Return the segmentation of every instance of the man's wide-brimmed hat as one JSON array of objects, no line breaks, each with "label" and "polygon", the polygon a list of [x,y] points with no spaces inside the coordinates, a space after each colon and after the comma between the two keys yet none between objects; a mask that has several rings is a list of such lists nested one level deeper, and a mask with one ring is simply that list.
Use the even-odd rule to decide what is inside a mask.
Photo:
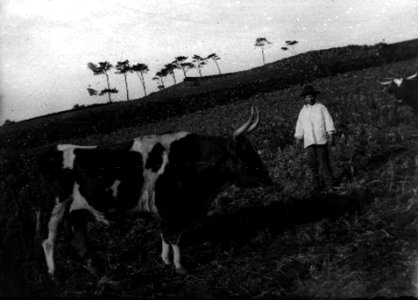
[{"label": "man's wide-brimmed hat", "polygon": [[300,95],[301,97],[305,97],[307,95],[314,95],[314,96],[318,94],[320,94],[320,92],[315,90],[313,87],[313,86],[308,85],[304,87],[302,93]]}]

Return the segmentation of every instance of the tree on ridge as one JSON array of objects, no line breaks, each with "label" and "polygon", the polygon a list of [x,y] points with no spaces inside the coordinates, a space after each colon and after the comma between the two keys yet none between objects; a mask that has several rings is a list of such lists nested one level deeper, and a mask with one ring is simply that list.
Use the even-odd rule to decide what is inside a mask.
[{"label": "tree on ridge", "polygon": [[130,67],[129,60],[124,60],[126,61],[118,62],[117,61],[116,69],[119,71],[115,73],[118,74],[122,74],[124,77],[126,90],[127,96],[127,100],[130,100],[129,95],[129,91],[127,77],[127,73],[132,72],[131,65]]},{"label": "tree on ridge", "polygon": [[213,54],[208,55],[206,59],[212,59],[215,63],[217,67],[219,74],[221,74],[221,72],[218,62],[216,61],[221,59],[216,55],[218,54],[214,53],[211,53]]},{"label": "tree on ridge", "polygon": [[147,65],[142,63],[137,63],[131,67],[131,70],[137,74],[139,78],[142,85],[144,91],[144,95],[147,96],[146,88],[145,79],[144,75],[149,71],[149,69]]},{"label": "tree on ridge", "polygon": [[197,68],[198,72],[201,78],[202,76],[202,67],[207,64],[207,59],[195,54],[193,57],[192,57],[195,68]]},{"label": "tree on ridge", "polygon": [[172,76],[174,83],[175,85],[176,83],[176,79],[175,75],[174,70],[178,68],[178,66],[174,63],[168,63],[170,64],[166,64],[164,68],[167,75],[170,74]]},{"label": "tree on ridge", "polygon": [[108,72],[114,66],[107,61],[103,61],[105,62],[99,62],[98,65],[95,64],[91,62],[88,63],[87,66],[93,73],[93,75],[102,75],[102,74],[106,76],[107,84],[108,88],[101,91],[100,95],[102,95],[106,93],[108,94],[109,102],[113,102],[112,101],[110,94],[113,93],[117,93],[117,90],[113,88],[113,89],[110,88],[110,84]]},{"label": "tree on ridge", "polygon": [[256,39],[255,47],[260,47],[262,52],[263,65],[265,64],[265,60],[264,47],[268,44],[273,44],[269,41],[264,37],[260,37]]},{"label": "tree on ridge", "polygon": [[294,45],[295,45],[299,42],[295,40],[289,40],[285,42],[286,44],[287,45],[292,47],[293,53],[295,56],[296,54],[296,50],[295,52]]}]

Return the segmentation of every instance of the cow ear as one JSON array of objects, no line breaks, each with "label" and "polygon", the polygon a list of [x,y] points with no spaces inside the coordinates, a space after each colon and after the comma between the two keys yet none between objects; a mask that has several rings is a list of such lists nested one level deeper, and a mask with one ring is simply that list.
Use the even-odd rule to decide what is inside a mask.
[{"label": "cow ear", "polygon": [[230,153],[234,155],[236,153],[236,149],[237,141],[238,140],[240,139],[239,135],[238,137],[233,137],[228,139],[227,146],[226,145],[228,153]]}]

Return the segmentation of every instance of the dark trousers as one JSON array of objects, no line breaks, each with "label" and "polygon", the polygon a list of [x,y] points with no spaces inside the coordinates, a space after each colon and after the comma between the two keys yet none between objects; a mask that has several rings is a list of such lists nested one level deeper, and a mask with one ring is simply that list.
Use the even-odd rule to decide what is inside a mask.
[{"label": "dark trousers", "polygon": [[321,183],[322,180],[326,188],[331,188],[333,184],[332,172],[327,144],[323,145],[312,145],[307,147],[306,149],[308,165],[311,172],[311,178],[314,191],[315,190],[320,190],[323,185]]}]

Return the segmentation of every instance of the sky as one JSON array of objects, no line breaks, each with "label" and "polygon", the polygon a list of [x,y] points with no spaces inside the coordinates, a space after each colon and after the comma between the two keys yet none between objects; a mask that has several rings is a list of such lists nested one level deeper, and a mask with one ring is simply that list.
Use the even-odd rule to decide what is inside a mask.
[{"label": "sky", "polygon": [[[7,120],[18,121],[69,109],[77,105],[88,105],[108,102],[107,96],[89,96],[87,90],[89,86],[99,91],[107,87],[105,76],[94,76],[86,64],[107,61],[115,65],[119,61],[129,60],[131,64],[142,63],[147,65],[150,71],[146,75],[147,93],[157,90],[157,83],[151,78],[177,56],[191,57],[196,54],[203,57],[216,52],[222,73],[234,72],[253,68],[263,65],[261,49],[254,46],[256,38],[263,37],[272,43],[265,47],[265,61],[270,63],[295,54],[290,51],[281,50],[287,40],[297,40],[294,50],[296,54],[309,51],[351,45],[373,45],[380,42],[392,43],[418,38],[418,0],[187,0],[16,0],[1,0],[0,5],[0,126]],[[125,79],[113,69],[110,73],[110,86],[118,89],[120,93],[111,95],[114,101],[126,101]],[[137,74],[128,74],[128,80],[130,99],[145,96]],[[210,61],[202,70],[204,76],[218,74],[217,67]],[[178,83],[183,80],[182,72],[178,69],[175,74]],[[165,80],[166,87],[173,84],[173,79],[169,76]],[[197,70],[189,70],[188,76],[199,76]]]}]

